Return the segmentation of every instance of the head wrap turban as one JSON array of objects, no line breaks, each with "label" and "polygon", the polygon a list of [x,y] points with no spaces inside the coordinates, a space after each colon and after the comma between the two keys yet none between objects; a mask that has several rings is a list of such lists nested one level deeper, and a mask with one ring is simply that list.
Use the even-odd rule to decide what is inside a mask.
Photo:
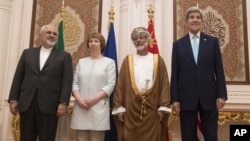
[{"label": "head wrap turban", "polygon": [[131,38],[133,41],[136,37],[137,36],[141,35],[142,36],[146,37],[148,41],[149,39],[150,41],[150,35],[148,31],[145,27],[138,27],[134,28],[134,29],[131,34]]}]

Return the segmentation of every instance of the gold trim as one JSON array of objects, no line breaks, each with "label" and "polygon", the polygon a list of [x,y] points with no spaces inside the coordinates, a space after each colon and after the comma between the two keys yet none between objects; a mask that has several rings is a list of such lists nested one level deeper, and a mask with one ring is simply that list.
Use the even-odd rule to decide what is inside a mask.
[{"label": "gold trim", "polygon": [[154,62],[154,74],[153,79],[154,85],[156,80],[158,70],[158,66],[159,62],[158,64],[159,59],[159,55],[157,54],[153,54]]},{"label": "gold trim", "polygon": [[148,18],[150,19],[154,19],[154,10],[152,4],[149,4],[149,9],[147,10],[148,14]]},{"label": "gold trim", "polygon": [[[129,67],[130,77],[132,88],[134,91],[136,95],[141,95],[139,90],[136,85],[135,81],[134,70],[133,55],[128,55],[128,61]],[[152,87],[143,93],[143,94],[147,95],[150,94],[151,90],[152,92],[153,85],[155,85],[156,77],[157,77],[158,67],[158,61],[159,57],[158,59],[159,55],[157,54],[153,54],[153,68],[154,66],[153,71],[153,83]]]},{"label": "gold trim", "polygon": [[12,123],[12,130],[14,137],[15,141],[20,141],[20,118],[19,114],[15,116],[13,116]]},{"label": "gold trim", "polygon": [[115,14],[113,6],[111,6],[109,13],[108,11],[109,17],[109,22],[114,22],[114,16]]},{"label": "gold trim", "polygon": [[[250,124],[250,112],[248,111],[220,111],[219,114],[218,125],[221,126],[225,124],[227,122],[248,122],[246,123]],[[177,113],[173,112],[171,112],[169,116],[168,123],[167,123],[169,128],[168,133],[170,141],[173,141],[172,135],[173,130],[171,128],[171,124],[174,120],[175,121],[179,120],[179,115]]]},{"label": "gold trim", "polygon": [[[250,125],[250,112],[242,111],[220,111],[219,114],[218,124],[221,125],[223,125],[227,122],[245,121],[249,123]],[[174,120],[178,120],[179,119],[179,115],[177,113],[171,112],[168,120],[168,126],[170,126],[170,125]]]},{"label": "gold trim", "polygon": [[226,121],[234,121],[232,122],[237,121],[245,121],[249,123],[250,123],[250,112],[245,112],[241,111],[243,112],[219,112],[219,117],[218,124],[221,125],[225,124]]},{"label": "gold trim", "polygon": [[134,77],[135,79],[134,74],[134,70],[133,63],[134,65],[133,60],[133,55],[129,55],[128,58],[129,70],[130,74],[129,72],[130,76],[130,78],[133,90],[135,91],[135,93],[139,95],[140,92],[139,91],[135,83]]},{"label": "gold trim", "polygon": [[158,54],[154,54],[153,57],[153,85],[150,89],[146,89],[143,93],[143,91],[141,92],[139,91],[137,86],[136,85],[135,81],[134,66],[133,59],[133,55],[129,55],[128,58],[129,69],[130,79],[132,87],[133,91],[134,89],[135,94],[140,96],[142,100],[141,103],[141,109],[140,120],[142,120],[144,114],[145,116],[146,112],[146,105],[147,101],[146,99],[147,95],[151,94],[151,92],[153,89],[153,87],[155,84],[156,79],[158,70],[157,71],[158,67]]},{"label": "gold trim", "polygon": [[[219,112],[219,116],[218,123],[219,125],[223,125],[227,122],[245,121],[249,123],[250,125],[250,112],[246,111],[223,111]],[[20,117],[21,116],[17,115],[13,117],[12,122],[12,129],[15,141],[20,141]],[[168,123],[168,128],[172,122],[179,119],[179,115],[177,113],[173,112],[171,112],[169,116]],[[67,111],[67,116],[71,118],[73,110],[72,107],[69,107]],[[169,137],[171,134],[171,130],[169,130]]]}]

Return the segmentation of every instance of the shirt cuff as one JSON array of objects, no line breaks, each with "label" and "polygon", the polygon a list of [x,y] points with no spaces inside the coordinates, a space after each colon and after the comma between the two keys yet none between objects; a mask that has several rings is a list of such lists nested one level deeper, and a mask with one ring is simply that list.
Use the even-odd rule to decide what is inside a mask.
[{"label": "shirt cuff", "polygon": [[17,103],[17,101],[16,100],[12,100],[8,103]]},{"label": "shirt cuff", "polygon": [[117,107],[119,108],[114,108],[112,111],[112,115],[116,115],[120,113],[126,112],[126,109],[123,107]]},{"label": "shirt cuff", "polygon": [[172,111],[171,108],[165,107],[166,106],[162,106],[158,108],[158,111],[164,111],[166,114],[171,112]]}]

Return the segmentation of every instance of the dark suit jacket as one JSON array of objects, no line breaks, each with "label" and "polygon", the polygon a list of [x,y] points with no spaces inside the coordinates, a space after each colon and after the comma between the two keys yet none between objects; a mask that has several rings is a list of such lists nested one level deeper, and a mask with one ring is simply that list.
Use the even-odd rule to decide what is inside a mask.
[{"label": "dark suit jacket", "polygon": [[71,55],[63,51],[53,48],[47,60],[44,65],[43,69],[40,72],[40,51],[41,47],[37,48],[30,48],[24,50],[20,59],[15,73],[10,92],[9,98],[9,102],[13,100],[18,101],[19,112],[23,112],[27,110],[33,99],[35,93],[37,93],[38,99],[38,103],[39,107],[42,112],[46,113],[57,114],[58,103],[64,103],[68,104],[71,95],[72,89],[73,74],[72,63]]},{"label": "dark suit jacket", "polygon": [[216,98],[223,98],[227,99],[227,96],[225,80],[221,55],[218,39],[214,37],[201,33],[200,38],[198,58],[198,62],[196,65],[194,58],[190,41],[189,33],[173,43],[172,61],[171,84],[171,103],[176,102],[180,102],[181,110],[195,110],[197,107],[199,101],[200,101],[201,107],[205,110],[216,110]]}]

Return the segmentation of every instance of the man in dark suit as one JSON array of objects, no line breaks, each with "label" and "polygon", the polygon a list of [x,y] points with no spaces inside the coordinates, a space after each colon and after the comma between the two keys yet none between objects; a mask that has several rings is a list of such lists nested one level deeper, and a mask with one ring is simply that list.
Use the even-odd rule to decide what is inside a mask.
[{"label": "man in dark suit", "polygon": [[39,48],[33,48],[25,49],[22,54],[17,67],[12,84],[8,101],[9,101],[10,105],[10,112],[15,116],[19,111],[20,117],[20,141],[36,141],[38,135],[39,141],[54,141],[57,129],[58,117],[64,115],[67,109],[72,90],[73,73],[72,64],[72,59],[70,54],[59,50],[54,47],[57,42],[58,31],[54,26],[50,25],[44,25],[40,31],[40,37],[42,44]]},{"label": "man in dark suit", "polygon": [[202,21],[202,15],[200,10],[196,7],[190,7],[186,13],[186,23],[189,33],[173,43],[172,62],[171,85],[171,100],[173,111],[179,113],[180,117],[182,141],[197,141],[197,117],[200,116],[204,137],[205,141],[218,141],[217,133],[218,123],[217,125],[218,115],[218,110],[223,107],[227,98],[226,86],[221,54],[218,39],[200,32]]}]

